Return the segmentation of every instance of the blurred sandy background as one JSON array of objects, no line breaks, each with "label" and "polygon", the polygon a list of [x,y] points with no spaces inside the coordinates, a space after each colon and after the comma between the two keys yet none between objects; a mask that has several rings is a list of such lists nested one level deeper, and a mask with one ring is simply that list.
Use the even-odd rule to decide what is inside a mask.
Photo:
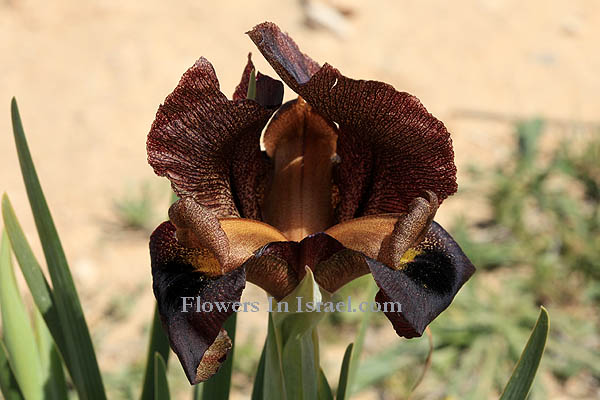
[{"label": "blurred sandy background", "polygon": [[[0,0],[0,190],[8,192],[30,239],[36,238],[12,140],[9,106],[10,98],[16,95],[34,159],[78,286],[98,350],[102,369],[113,372],[140,358],[146,347],[146,328],[153,309],[146,235],[122,230],[113,205],[145,182],[163,192],[154,224],[166,213],[168,184],[155,176],[146,162],[145,139],[158,106],[176,85],[183,72],[201,55],[213,62],[224,93],[231,96],[250,50],[260,71],[276,76],[244,33],[260,21],[271,20],[290,33],[304,52],[320,63],[329,62],[349,77],[381,80],[419,97],[429,111],[445,122],[453,136],[460,180],[467,163],[492,161],[506,151],[510,118],[539,116],[563,122],[597,123],[600,117],[600,3],[594,0],[558,1],[475,0],[462,2],[401,0],[339,1],[328,3],[352,13],[342,23],[323,27],[306,25],[306,11],[298,1],[209,2],[193,1],[165,2],[150,0],[144,2]],[[465,204],[450,199],[437,215],[442,224]],[[259,333],[264,321],[261,316],[256,328]]]}]

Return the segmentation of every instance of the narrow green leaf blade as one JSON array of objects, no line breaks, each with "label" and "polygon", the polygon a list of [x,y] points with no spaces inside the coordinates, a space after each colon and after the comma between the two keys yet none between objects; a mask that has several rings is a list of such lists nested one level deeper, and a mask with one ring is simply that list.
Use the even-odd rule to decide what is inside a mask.
[{"label": "narrow green leaf blade", "polygon": [[2,213],[5,226],[11,245],[23,275],[31,293],[36,306],[42,315],[51,334],[55,342],[62,353],[66,354],[66,344],[64,340],[60,323],[51,289],[31,248],[28,242],[17,218],[8,196],[4,194],[2,200]]},{"label": "narrow green leaf blade", "polygon": [[140,398],[142,400],[153,400],[155,397],[154,388],[155,354],[158,353],[166,361],[168,361],[170,351],[168,339],[163,329],[157,307],[155,307],[148,348],[146,366],[142,391]]},{"label": "narrow green leaf blade", "polygon": [[[319,382],[319,362],[318,339],[316,332],[316,326],[325,314],[321,312],[306,312],[309,303],[313,305],[329,301],[331,295],[326,292],[322,292],[315,280],[311,270],[307,266],[305,276],[293,291],[280,301],[273,305],[272,319],[274,327],[274,335],[277,341],[277,348],[280,359],[280,366],[284,379],[286,394],[288,400],[296,399],[311,400],[318,398]],[[268,374],[269,380],[273,379],[272,375]]]},{"label": "narrow green leaf blade", "polygon": [[28,147],[16,101],[13,97],[11,104],[11,112],[14,136],[22,174],[34,218],[52,281],[59,320],[63,328],[64,341],[67,348],[67,352],[64,358],[76,388],[81,399],[106,399],[103,384],[89,332],[62,246],[41,187]]},{"label": "narrow green leaf blade", "polygon": [[256,99],[256,74],[255,69],[252,69],[250,75],[249,79],[249,83],[247,93],[247,99],[254,100]]},{"label": "narrow green leaf blade", "polygon": [[219,369],[217,373],[207,381],[202,384],[202,400],[227,400],[229,397],[231,383],[231,379],[235,346],[235,334],[236,330],[237,314],[233,313],[227,320],[223,326],[232,342],[232,347],[228,355],[226,360]]},{"label": "narrow green leaf blade", "polygon": [[318,399],[321,400],[332,400],[334,399],[333,394],[326,377],[322,369],[323,368],[319,368],[319,372],[318,393]]},{"label": "narrow green leaf blade", "polygon": [[268,328],[265,349],[265,369],[263,383],[263,399],[270,399],[280,396],[285,400],[286,386],[283,369],[282,360],[281,338],[278,337],[275,327],[273,312],[268,312]]},{"label": "narrow green leaf blade", "polygon": [[348,386],[348,382],[349,372],[352,355],[353,343],[350,343],[347,348],[345,352],[341,368],[338,386],[336,396],[336,400],[344,400],[348,398],[350,393],[347,390]]},{"label": "narrow green leaf blade", "polygon": [[8,359],[8,354],[4,344],[0,339],[0,390],[5,400],[23,400],[23,396],[17,382]]},{"label": "narrow green leaf blade", "polygon": [[198,385],[195,385],[193,389],[193,394],[192,399],[195,400],[201,400],[202,398],[202,385]]},{"label": "narrow green leaf blade", "polygon": [[540,314],[527,343],[515,368],[505,388],[500,400],[523,400],[527,397],[536,374],[541,359],[543,354],[549,330],[549,321],[548,314],[545,308],[541,307]]},{"label": "narrow green leaf blade", "polygon": [[257,369],[257,372],[255,376],[253,387],[251,400],[262,400],[264,397],[264,387],[265,367],[267,343],[266,340],[261,353],[261,354]]},{"label": "narrow green leaf blade", "polygon": [[14,375],[25,397],[29,400],[43,399],[43,380],[37,346],[28,314],[18,289],[12,265],[9,243],[5,231],[3,231],[0,246],[0,308],[2,315],[2,321],[4,341],[8,352],[8,357],[13,368]]},{"label": "narrow green leaf blade", "polygon": [[[359,364],[366,333],[370,324],[371,317],[373,313],[368,312],[363,314],[358,334],[352,348],[352,354],[350,358],[348,369],[348,376],[347,380],[349,384],[346,388],[346,397],[347,399],[352,392],[352,388]],[[379,289],[373,280],[371,280],[367,296],[367,301],[372,301]]]},{"label": "narrow green leaf blade", "polygon": [[63,369],[62,360],[50,333],[40,312],[36,309],[34,312],[34,324],[36,339],[38,345],[39,353],[43,376],[44,384],[44,399],[49,400],[63,400],[68,398],[66,381]]},{"label": "narrow green leaf blade", "polygon": [[155,400],[169,400],[170,398],[167,376],[166,375],[166,370],[167,370],[165,361],[159,353],[155,353],[154,368],[154,386]]}]

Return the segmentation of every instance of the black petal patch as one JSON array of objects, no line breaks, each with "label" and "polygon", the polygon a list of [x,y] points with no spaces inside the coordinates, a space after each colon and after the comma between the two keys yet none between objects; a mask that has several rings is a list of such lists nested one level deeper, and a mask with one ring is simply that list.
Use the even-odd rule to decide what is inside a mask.
[{"label": "black petal patch", "polygon": [[441,294],[446,294],[450,293],[455,285],[456,276],[456,272],[449,257],[445,254],[439,251],[433,249],[427,250],[416,256],[412,262],[408,263],[404,269],[405,274],[417,284],[428,290]]},{"label": "black petal patch", "polygon": [[380,290],[376,296],[376,300],[383,308],[384,302],[392,302],[401,304],[401,312],[384,312],[394,327],[398,335],[409,338],[421,336],[427,325],[449,306],[457,292],[475,271],[474,267],[451,236],[439,225],[433,222],[422,243],[415,250],[419,253],[402,268],[397,270],[371,259],[367,258],[367,262],[374,278]]}]

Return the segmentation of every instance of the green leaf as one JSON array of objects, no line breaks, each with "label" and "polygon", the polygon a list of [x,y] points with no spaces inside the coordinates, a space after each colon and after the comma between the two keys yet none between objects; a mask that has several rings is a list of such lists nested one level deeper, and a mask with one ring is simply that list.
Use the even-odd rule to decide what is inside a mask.
[{"label": "green leaf", "polygon": [[261,354],[257,369],[257,372],[255,376],[251,400],[259,400],[263,399],[264,389],[265,366],[266,350],[267,344],[265,340]]},{"label": "green leaf", "polygon": [[319,368],[318,395],[318,399],[321,400],[333,400],[333,394],[331,388],[323,371],[322,368]]},{"label": "green leaf", "polygon": [[37,308],[42,315],[51,334],[60,350],[65,354],[67,350],[56,308],[53,295],[51,289],[31,248],[18,221],[8,197],[5,193],[2,199],[2,211],[5,227],[13,250]]},{"label": "green leaf", "polygon": [[549,323],[548,314],[545,308],[541,306],[540,314],[527,343],[515,368],[508,382],[500,399],[503,400],[517,400],[526,399],[531,387],[544,351],[549,329]]},{"label": "green leaf", "polygon": [[336,400],[344,400],[348,398],[350,393],[347,389],[349,381],[348,380],[353,347],[353,343],[350,343],[347,348],[344,355],[340,373],[339,381],[336,396]]},{"label": "green leaf", "polygon": [[36,339],[38,347],[44,382],[44,398],[48,400],[63,400],[68,398],[66,381],[63,369],[62,360],[50,333],[40,312],[36,309],[34,312],[34,324]]},{"label": "green leaf", "polygon": [[285,382],[282,362],[281,357],[281,338],[276,334],[275,327],[273,320],[273,312],[268,312],[268,328],[265,346],[265,361],[262,399],[266,399],[275,398],[279,395],[285,397]]},{"label": "green leaf", "polygon": [[25,398],[29,400],[43,399],[43,380],[37,346],[26,308],[22,300],[16,281],[12,265],[10,246],[5,232],[3,230],[0,246],[0,307],[2,314],[2,321],[4,340],[13,372]]},{"label": "green leaf", "polygon": [[[40,359],[44,373],[44,380],[48,383],[43,387],[46,397],[52,399],[66,399],[66,387],[61,357],[52,338],[53,336],[61,343],[61,347],[65,349],[62,333],[51,290],[31,249],[20,226],[8,197],[4,194],[2,200],[2,212],[7,233],[21,270],[34,300],[36,307],[34,318],[36,337],[40,352]],[[43,316],[44,322],[40,321]]]},{"label": "green leaf", "polygon": [[155,306],[152,325],[150,333],[150,337],[147,354],[146,365],[142,391],[140,398],[142,400],[155,400],[154,384],[155,358],[156,353],[160,354],[164,360],[168,361],[170,351],[168,338],[164,332],[160,319],[157,306]]},{"label": "green leaf", "polygon": [[166,375],[166,364],[164,359],[159,353],[155,353],[154,362],[154,386],[155,400],[169,400],[170,398],[167,376]]},{"label": "green leaf", "polygon": [[[321,292],[310,269],[306,267],[306,275],[295,289],[287,296],[278,303],[269,297],[271,311],[269,315],[272,322],[268,333],[265,376],[269,377],[265,385],[265,398],[281,397],[281,386],[283,386],[287,399],[313,399],[318,398],[319,384],[319,362],[318,339],[316,333],[316,325],[324,316],[324,312],[307,312],[308,306],[330,301],[330,295]],[[276,381],[283,376],[283,385]],[[280,372],[275,372],[278,366]]]},{"label": "green leaf", "polygon": [[229,397],[235,345],[235,338],[237,313],[233,313],[226,321],[223,327],[227,332],[232,342],[232,347],[228,355],[226,360],[219,369],[217,373],[207,381],[202,384],[202,400],[227,400]]},{"label": "green leaf", "polygon": [[251,100],[255,100],[256,96],[256,78],[255,71],[254,67],[251,71],[249,79],[249,83],[247,92],[247,96],[246,98]]},{"label": "green leaf", "polygon": [[201,400],[202,398],[202,385],[198,384],[199,385],[195,385],[193,389],[193,394],[192,399],[195,400]]},{"label": "green leaf", "polygon": [[4,344],[0,339],[0,389],[5,400],[23,400],[23,396],[17,382],[8,359],[8,354]]},{"label": "green leaf", "polygon": [[[352,388],[356,374],[360,361],[360,359],[365,338],[373,313],[368,312],[363,314],[360,327],[359,332],[352,348],[352,352],[349,363],[347,380],[349,383],[346,389],[346,399],[352,392]],[[367,301],[371,301],[374,299],[376,294],[379,289],[373,280],[370,280],[370,285],[367,296]]]},{"label": "green leaf", "polygon": [[106,399],[103,384],[89,332],[65,255],[40,184],[29,150],[23,129],[16,101],[13,97],[11,104],[11,111],[14,135],[18,156],[25,185],[33,215],[44,253],[52,282],[54,298],[60,323],[63,329],[64,342],[67,351],[63,355],[80,399]]}]

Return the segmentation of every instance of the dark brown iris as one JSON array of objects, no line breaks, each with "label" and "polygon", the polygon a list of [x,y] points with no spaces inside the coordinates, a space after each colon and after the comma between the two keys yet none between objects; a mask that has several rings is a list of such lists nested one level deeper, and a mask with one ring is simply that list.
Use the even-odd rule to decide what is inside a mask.
[{"label": "dark brown iris", "polygon": [[[283,85],[278,81],[258,73],[255,100],[245,99],[252,64],[250,57],[232,101],[222,95],[212,64],[202,58],[184,74],[178,86],[160,107],[148,137],[148,159],[157,174],[168,177],[180,199],[169,211],[170,220],[157,227],[150,240],[154,289],[165,328],[192,384],[210,378],[229,349],[227,335],[221,328],[231,311],[181,313],[181,296],[201,297],[206,301],[238,301],[247,280],[258,285],[279,300],[293,290],[305,274],[305,265],[313,270],[316,282],[331,293],[357,277],[371,272],[380,289],[376,302],[394,301],[402,303],[402,312],[386,313],[398,334],[407,337],[420,336],[427,325],[450,304],[459,289],[473,273],[475,269],[448,233],[432,220],[440,203],[457,189],[451,137],[442,123],[426,111],[417,98],[380,82],[348,79],[327,63],[322,67],[301,52],[291,38],[270,23],[262,23],[248,34],[285,83],[301,97],[282,106]],[[274,112],[263,138],[265,152],[260,147],[261,132]]]}]

